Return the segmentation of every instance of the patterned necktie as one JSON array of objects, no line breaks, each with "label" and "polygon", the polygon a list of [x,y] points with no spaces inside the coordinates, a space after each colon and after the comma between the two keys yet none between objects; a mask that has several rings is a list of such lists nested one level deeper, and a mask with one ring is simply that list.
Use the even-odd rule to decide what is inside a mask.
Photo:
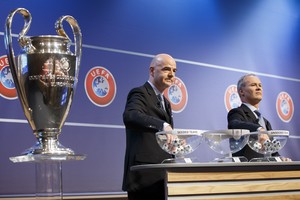
[{"label": "patterned necktie", "polygon": [[161,108],[165,111],[166,111],[164,101],[163,95],[162,94],[158,94],[157,97],[160,102]]},{"label": "patterned necktie", "polygon": [[265,122],[261,114],[258,110],[256,110],[254,111],[256,115],[257,115],[259,120],[259,124],[266,130],[266,127]]}]

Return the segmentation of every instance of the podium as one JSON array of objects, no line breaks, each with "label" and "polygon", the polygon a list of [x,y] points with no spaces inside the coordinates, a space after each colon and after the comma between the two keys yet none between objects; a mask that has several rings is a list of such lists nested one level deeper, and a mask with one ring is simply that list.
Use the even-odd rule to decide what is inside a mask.
[{"label": "podium", "polygon": [[200,200],[204,199],[225,200],[283,200],[300,199],[300,162],[281,162],[235,163],[195,163],[159,164],[139,165],[131,167],[131,171],[140,170],[150,170],[163,171],[165,174],[165,183],[166,199],[171,200]]}]

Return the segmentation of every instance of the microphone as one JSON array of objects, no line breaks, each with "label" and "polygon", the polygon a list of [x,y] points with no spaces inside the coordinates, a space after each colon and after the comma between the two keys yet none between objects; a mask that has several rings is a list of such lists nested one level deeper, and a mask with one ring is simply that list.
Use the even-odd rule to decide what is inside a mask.
[{"label": "microphone", "polygon": [[258,125],[259,123],[259,119],[258,117],[255,121]]},{"label": "microphone", "polygon": [[169,102],[168,104],[166,101],[165,106],[166,104],[166,110],[170,111],[171,110],[171,106]]},{"label": "microphone", "polygon": [[157,103],[157,107],[161,109],[163,108],[161,102],[159,100]]}]

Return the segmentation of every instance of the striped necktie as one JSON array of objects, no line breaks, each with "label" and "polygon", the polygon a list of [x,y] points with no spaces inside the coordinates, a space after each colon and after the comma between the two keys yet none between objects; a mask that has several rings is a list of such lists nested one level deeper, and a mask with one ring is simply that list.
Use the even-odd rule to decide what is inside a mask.
[{"label": "striped necktie", "polygon": [[162,94],[158,94],[157,97],[160,102],[161,108],[165,111],[166,111],[165,106],[164,99]]}]

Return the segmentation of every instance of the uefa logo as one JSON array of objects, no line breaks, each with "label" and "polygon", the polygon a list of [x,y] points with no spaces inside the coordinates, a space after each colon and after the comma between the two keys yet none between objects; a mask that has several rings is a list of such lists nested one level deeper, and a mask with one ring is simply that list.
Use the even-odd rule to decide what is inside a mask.
[{"label": "uefa logo", "polygon": [[85,91],[90,101],[95,105],[101,107],[105,107],[111,104],[111,103],[114,99],[116,94],[116,85],[115,80],[113,76],[110,72],[110,71],[103,67],[99,66],[92,68],[87,74],[85,80]]},{"label": "uefa logo", "polygon": [[0,59],[0,96],[1,96],[6,99],[12,100],[17,99],[17,92],[15,88],[15,86],[12,75],[10,70],[8,61],[7,56],[1,56]]},{"label": "uefa logo", "polygon": [[177,77],[175,77],[174,83],[167,89],[164,92],[164,96],[170,101],[172,110],[175,113],[179,113],[183,111],[187,104],[188,98],[187,90],[185,85],[182,80]]},{"label": "uefa logo", "polygon": [[228,86],[225,92],[224,99],[224,103],[227,111],[228,113],[231,109],[239,107],[241,105],[241,101],[237,91],[237,86],[235,85],[232,85]]},{"label": "uefa logo", "polygon": [[287,123],[288,122],[292,119],[294,111],[294,106],[293,101],[291,97],[288,93],[284,92],[280,92],[277,97],[276,104],[276,110],[279,117],[282,121]]}]

